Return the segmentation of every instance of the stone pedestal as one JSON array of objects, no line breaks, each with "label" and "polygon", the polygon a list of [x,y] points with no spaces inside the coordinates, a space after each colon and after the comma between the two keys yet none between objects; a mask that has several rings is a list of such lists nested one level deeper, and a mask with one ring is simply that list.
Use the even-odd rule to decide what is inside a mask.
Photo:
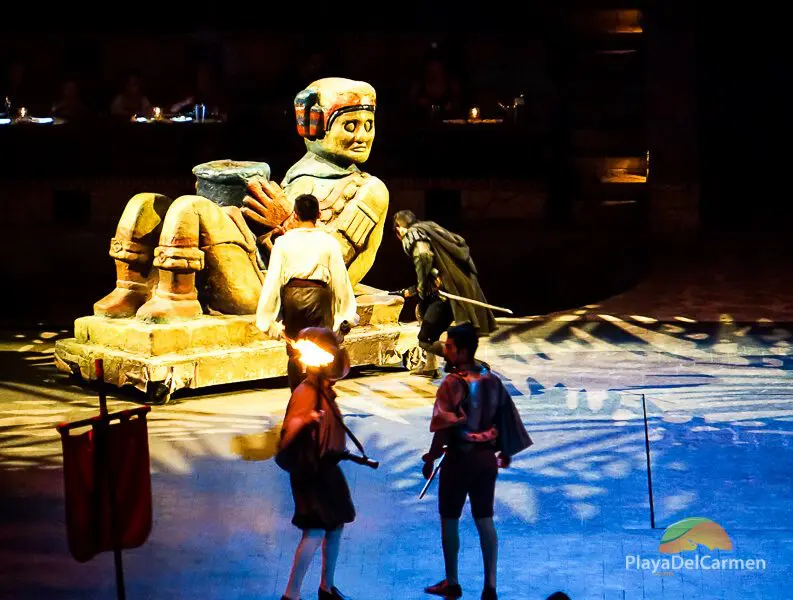
[{"label": "stone pedestal", "polygon": [[[255,316],[206,316],[165,324],[149,324],[135,318],[117,319],[95,316],[82,317],[75,321],[75,337],[56,342],[55,359],[58,369],[86,380],[96,379],[94,359],[104,359],[104,382],[120,387],[130,385],[147,393],[151,402],[166,403],[174,391],[187,388],[192,389],[228,383],[266,379],[286,375],[287,356],[284,342],[270,339],[254,326]],[[404,300],[364,286],[357,291],[370,293],[358,296],[360,322],[346,337],[344,345],[348,350],[352,365],[390,365],[404,363],[405,357],[416,353],[418,326],[398,323]]]}]

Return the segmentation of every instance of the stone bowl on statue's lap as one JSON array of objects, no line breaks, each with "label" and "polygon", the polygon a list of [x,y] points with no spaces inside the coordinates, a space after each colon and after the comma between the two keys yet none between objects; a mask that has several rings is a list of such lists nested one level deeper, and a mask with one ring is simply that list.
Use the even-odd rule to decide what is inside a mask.
[{"label": "stone bowl on statue's lap", "polygon": [[197,194],[211,200],[221,206],[242,206],[244,197],[248,195],[247,182],[254,177],[261,177],[269,180],[270,174],[270,168],[267,163],[250,161],[216,160],[195,166],[192,171],[197,179]]}]

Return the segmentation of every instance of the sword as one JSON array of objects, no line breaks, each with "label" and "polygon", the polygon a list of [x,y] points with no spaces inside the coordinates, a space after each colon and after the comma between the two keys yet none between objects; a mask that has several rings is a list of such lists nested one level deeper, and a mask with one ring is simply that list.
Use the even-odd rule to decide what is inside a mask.
[{"label": "sword", "polygon": [[451,300],[455,300],[460,302],[467,303],[486,308],[496,311],[500,311],[512,315],[513,311],[510,309],[497,306],[476,300],[453,294],[446,292],[442,290],[438,290],[438,294],[443,297]]},{"label": "sword", "polygon": [[440,469],[445,458],[446,454],[444,453],[441,457],[438,463],[435,467],[431,475],[424,486],[419,495],[418,498],[421,499],[424,497],[429,487]]}]

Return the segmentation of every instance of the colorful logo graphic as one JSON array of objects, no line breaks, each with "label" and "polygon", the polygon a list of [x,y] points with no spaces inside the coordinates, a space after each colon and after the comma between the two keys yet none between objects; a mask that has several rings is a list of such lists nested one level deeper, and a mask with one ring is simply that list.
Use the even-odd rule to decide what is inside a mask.
[{"label": "colorful logo graphic", "polygon": [[726,532],[720,525],[709,519],[700,517],[694,517],[682,520],[669,526],[665,531],[659,546],[659,552],[667,554],[678,554],[685,551],[694,551],[700,543],[711,550],[716,549],[730,551],[734,548]]}]

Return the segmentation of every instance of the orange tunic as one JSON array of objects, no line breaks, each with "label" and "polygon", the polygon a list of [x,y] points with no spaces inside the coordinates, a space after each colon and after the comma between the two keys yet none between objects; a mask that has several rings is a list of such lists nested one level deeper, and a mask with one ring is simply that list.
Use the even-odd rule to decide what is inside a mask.
[{"label": "orange tunic", "polygon": [[319,442],[320,456],[324,456],[329,453],[342,453],[346,447],[346,441],[345,432],[341,424],[342,417],[335,401],[336,395],[335,391],[326,383],[319,389],[306,379],[294,390],[287,407],[284,422],[286,423],[297,417],[307,417],[311,411],[318,409],[318,391],[320,396],[319,403],[319,409],[325,413],[319,424]]}]

